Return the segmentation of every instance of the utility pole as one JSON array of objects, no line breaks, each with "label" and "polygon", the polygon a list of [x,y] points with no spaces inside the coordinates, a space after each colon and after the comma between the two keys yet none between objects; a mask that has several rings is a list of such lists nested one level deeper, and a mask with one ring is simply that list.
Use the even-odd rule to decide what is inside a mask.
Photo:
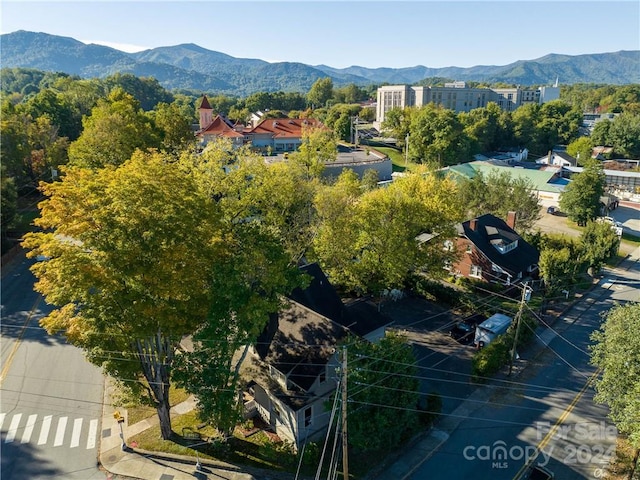
[{"label": "utility pole", "polygon": [[347,347],[343,345],[342,356],[342,440],[343,462],[343,480],[349,480],[348,467],[348,454],[347,415]]},{"label": "utility pole", "polygon": [[359,118],[357,115],[355,118],[355,131],[354,142],[356,149],[358,146],[358,128]]},{"label": "utility pole", "polygon": [[530,300],[530,289],[526,281],[523,286],[522,294],[520,303],[518,311],[516,315],[516,328],[512,351],[508,375],[509,376],[511,375],[514,361],[515,360],[517,344],[521,322],[521,318],[523,309],[526,301]]}]

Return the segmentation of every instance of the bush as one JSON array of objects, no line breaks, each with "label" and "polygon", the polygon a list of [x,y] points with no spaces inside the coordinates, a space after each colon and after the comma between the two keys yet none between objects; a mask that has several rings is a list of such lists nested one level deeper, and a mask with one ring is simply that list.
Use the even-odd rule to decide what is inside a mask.
[{"label": "bush", "polygon": [[479,350],[474,356],[472,362],[472,374],[476,377],[484,377],[498,372],[510,359],[511,349],[513,342],[513,336],[507,333],[492,341],[492,342],[488,345]]},{"label": "bush", "polygon": [[[475,354],[472,361],[472,374],[477,377],[483,377],[494,374],[511,361],[513,344],[514,346],[515,331],[517,327],[515,321],[506,333],[500,336]],[[518,340],[516,350],[525,346],[534,338],[538,323],[534,316],[523,314],[520,319],[522,323],[518,335]]]},{"label": "bush", "polygon": [[440,303],[444,303],[453,306],[459,305],[461,301],[461,293],[455,289],[440,282],[431,280],[418,276],[414,276],[411,280],[413,290],[419,295],[424,297],[429,300]]},{"label": "bush", "polygon": [[268,441],[259,447],[259,456],[276,465],[286,468],[294,466],[297,464],[297,458],[292,443],[288,441],[276,442]]}]

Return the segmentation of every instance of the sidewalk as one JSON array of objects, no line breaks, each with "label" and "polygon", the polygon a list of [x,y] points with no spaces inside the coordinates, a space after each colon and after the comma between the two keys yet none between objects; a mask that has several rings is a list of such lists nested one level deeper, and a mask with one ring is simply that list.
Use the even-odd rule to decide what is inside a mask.
[{"label": "sidewalk", "polygon": [[[119,425],[114,417],[115,408],[111,406],[110,398],[112,387],[108,379],[105,381],[102,423],[102,437],[100,442],[99,459],[101,465],[107,473],[107,479],[164,480],[222,479],[229,480],[259,480],[256,476],[242,471],[239,467],[229,464],[207,460],[200,460],[200,470],[196,468],[196,457],[167,454],[159,454],[142,450],[129,445],[123,452]],[[126,425],[126,414],[123,426],[125,440],[157,424],[157,414],[133,425]],[[186,413],[195,407],[195,401],[191,398],[171,408],[172,416]],[[271,478],[278,478],[274,474]]]}]

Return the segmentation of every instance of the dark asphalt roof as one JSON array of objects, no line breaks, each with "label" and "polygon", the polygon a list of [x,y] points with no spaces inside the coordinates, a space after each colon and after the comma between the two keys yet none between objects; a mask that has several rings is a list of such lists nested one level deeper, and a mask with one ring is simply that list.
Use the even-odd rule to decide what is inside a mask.
[{"label": "dark asphalt roof", "polygon": [[[471,219],[459,225],[458,233],[465,236],[493,263],[499,266],[514,276],[521,272],[526,273],[529,266],[538,264],[539,258],[539,253],[536,248],[529,244],[501,219],[490,214],[486,214],[476,218],[476,230],[471,229]],[[516,240],[518,241],[517,247],[506,253],[500,253],[494,245],[503,243],[509,244]]]}]

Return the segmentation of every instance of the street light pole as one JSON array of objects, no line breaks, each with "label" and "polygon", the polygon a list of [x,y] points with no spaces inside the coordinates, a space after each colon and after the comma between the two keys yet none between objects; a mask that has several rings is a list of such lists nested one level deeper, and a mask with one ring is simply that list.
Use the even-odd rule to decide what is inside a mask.
[{"label": "street light pole", "polygon": [[406,134],[405,145],[405,170],[407,170],[408,166],[408,157],[409,139],[409,133]]}]

